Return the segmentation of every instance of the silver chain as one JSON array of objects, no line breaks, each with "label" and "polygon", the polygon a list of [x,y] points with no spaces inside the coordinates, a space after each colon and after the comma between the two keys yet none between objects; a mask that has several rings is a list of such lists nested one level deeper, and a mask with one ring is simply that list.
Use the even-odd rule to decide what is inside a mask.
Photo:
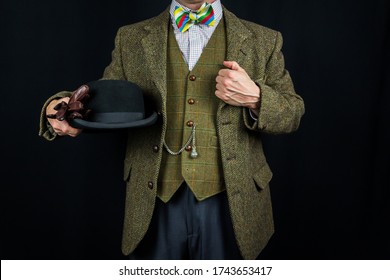
[{"label": "silver chain", "polygon": [[192,146],[191,155],[190,153],[191,158],[197,158],[198,154],[196,150],[195,138],[196,130],[196,126],[197,125],[193,124],[192,131],[187,141],[181,149],[176,152],[172,151],[168,146],[164,140],[163,144],[169,154],[176,156],[176,155],[180,155],[191,142],[192,142]]}]

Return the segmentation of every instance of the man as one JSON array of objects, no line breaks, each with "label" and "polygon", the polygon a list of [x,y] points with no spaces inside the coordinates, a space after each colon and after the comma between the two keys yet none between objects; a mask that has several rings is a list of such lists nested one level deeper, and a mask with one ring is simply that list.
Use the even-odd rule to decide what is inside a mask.
[{"label": "man", "polygon": [[[295,131],[304,112],[304,102],[295,92],[290,76],[284,68],[284,59],[281,52],[282,40],[280,33],[247,21],[239,19],[221,5],[220,1],[188,0],[173,0],[169,8],[158,16],[142,22],[120,28],[116,37],[111,63],[105,70],[103,79],[127,80],[135,83],[141,87],[150,108],[159,112],[160,120],[154,125],[131,131],[129,136],[124,164],[124,178],[127,183],[126,201],[122,248],[123,253],[137,259],[255,259],[266,245],[274,231],[269,184],[272,174],[264,156],[260,133],[280,134]],[[61,92],[49,99],[43,107],[40,134],[50,141],[58,135],[78,136],[81,130],[70,127],[66,120],[46,119],[46,115],[55,113],[54,106],[61,101],[68,101],[70,92]]]}]

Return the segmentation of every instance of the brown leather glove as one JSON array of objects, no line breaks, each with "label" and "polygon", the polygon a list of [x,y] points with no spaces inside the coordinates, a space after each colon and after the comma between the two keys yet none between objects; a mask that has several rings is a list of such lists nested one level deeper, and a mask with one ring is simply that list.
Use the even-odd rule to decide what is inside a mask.
[{"label": "brown leather glove", "polygon": [[69,102],[67,103],[63,101],[55,106],[54,108],[57,112],[54,114],[48,114],[46,118],[58,119],[56,120],[62,121],[66,119],[85,118],[90,112],[90,110],[84,107],[84,102],[90,97],[89,92],[89,88],[87,85],[83,85],[74,91],[70,97]]}]

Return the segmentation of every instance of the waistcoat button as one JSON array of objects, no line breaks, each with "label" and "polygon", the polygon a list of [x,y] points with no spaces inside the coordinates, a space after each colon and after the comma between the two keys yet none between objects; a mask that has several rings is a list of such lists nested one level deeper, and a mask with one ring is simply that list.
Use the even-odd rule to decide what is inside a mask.
[{"label": "waistcoat button", "polygon": [[196,80],[196,76],[194,75],[190,75],[189,78],[190,81],[195,81]]},{"label": "waistcoat button", "polygon": [[153,150],[156,154],[159,150],[159,147],[156,145],[153,146]]},{"label": "waistcoat button", "polygon": [[192,150],[192,146],[190,145],[189,145],[185,147],[185,150],[189,152],[190,151]]},{"label": "waistcoat button", "polygon": [[153,182],[151,181],[148,182],[148,187],[149,189],[153,189]]},{"label": "waistcoat button", "polygon": [[192,127],[194,123],[192,120],[188,120],[190,121],[187,121],[186,125],[189,127]]},{"label": "waistcoat button", "polygon": [[188,104],[193,105],[195,102],[196,101],[192,98],[191,98],[189,99],[188,100]]}]

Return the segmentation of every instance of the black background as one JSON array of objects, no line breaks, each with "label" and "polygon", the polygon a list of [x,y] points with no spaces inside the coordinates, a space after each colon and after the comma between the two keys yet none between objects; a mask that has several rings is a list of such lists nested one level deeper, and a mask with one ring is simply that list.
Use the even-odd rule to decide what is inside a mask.
[{"label": "black background", "polygon": [[[289,135],[275,136],[263,135],[266,155],[274,174],[271,184],[276,232],[268,246],[259,257],[266,259],[389,259],[390,214],[389,173],[390,118],[389,35],[389,0],[300,0],[243,0],[239,1],[223,0],[223,4],[238,16],[281,31],[284,37],[283,52],[297,91],[305,100],[306,112],[298,132]],[[123,259],[120,248],[124,201],[124,184],[122,180],[122,167],[124,140],[122,133],[85,133],[75,139],[65,138],[51,143],[38,136],[39,116],[42,104],[51,95],[64,89],[71,90],[88,81],[99,79],[110,60],[116,31],[120,26],[136,22],[158,14],[169,5],[170,1],[145,0],[141,1],[118,0],[102,1],[81,0],[51,1],[35,1],[21,0],[0,2],[1,60],[1,163],[1,259]]]}]

